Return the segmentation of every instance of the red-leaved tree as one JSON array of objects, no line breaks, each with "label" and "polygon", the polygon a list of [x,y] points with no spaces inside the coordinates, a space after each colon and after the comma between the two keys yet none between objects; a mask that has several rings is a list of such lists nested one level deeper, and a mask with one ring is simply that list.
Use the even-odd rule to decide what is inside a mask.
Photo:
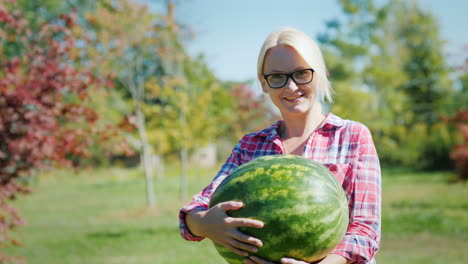
[{"label": "red-leaved tree", "polygon": [[[14,238],[10,230],[23,223],[16,209],[9,202],[19,195],[29,192],[29,188],[23,185],[19,179],[29,177],[33,172],[52,165],[79,166],[79,157],[86,157],[91,140],[90,133],[99,133],[93,125],[98,117],[95,111],[87,106],[89,88],[103,85],[101,80],[93,76],[91,72],[83,67],[77,67],[74,62],[76,54],[76,40],[71,31],[76,26],[74,14],[66,14],[55,20],[41,26],[39,32],[32,32],[26,20],[16,6],[15,1],[0,0],[0,247],[5,248],[20,244]],[[10,262],[19,259],[3,254],[0,249],[0,263]]]},{"label": "red-leaved tree", "polygon": [[457,56],[465,59],[460,64],[456,65],[454,69],[459,75],[460,88],[457,95],[454,103],[458,106],[458,111],[453,117],[444,117],[445,120],[455,125],[461,137],[462,141],[454,146],[450,156],[455,162],[456,167],[459,174],[459,179],[464,181],[468,180],[468,110],[466,102],[468,102],[468,43],[462,47],[461,52]]},{"label": "red-leaved tree", "polygon": [[231,123],[233,124],[231,130],[234,136],[234,140],[238,140],[243,134],[260,130],[272,124],[271,123],[280,119],[279,113],[273,112],[273,107],[269,107],[267,103],[269,99],[263,94],[259,95],[254,94],[253,88],[245,84],[237,84],[232,91],[231,94],[233,96],[234,110],[235,115],[233,115],[234,120]]},{"label": "red-leaved tree", "polygon": [[451,154],[451,158],[455,161],[456,166],[459,173],[460,179],[465,181],[468,180],[468,111],[459,110],[455,116],[449,119],[449,121],[453,122],[456,126],[458,130],[462,137],[463,141],[459,144],[455,145]]}]

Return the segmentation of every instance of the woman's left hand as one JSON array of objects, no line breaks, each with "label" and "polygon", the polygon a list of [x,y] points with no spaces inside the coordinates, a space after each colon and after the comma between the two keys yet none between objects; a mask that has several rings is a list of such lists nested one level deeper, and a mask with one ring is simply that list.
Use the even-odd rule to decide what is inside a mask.
[{"label": "woman's left hand", "polygon": [[[251,257],[244,260],[244,263],[249,264],[276,264],[273,262],[267,261],[262,259],[255,256],[251,256]],[[281,261],[282,264],[309,264],[309,263],[302,261],[297,260],[289,258],[282,258]]]},{"label": "woman's left hand", "polygon": [[306,262],[302,261],[289,258],[282,258],[281,261],[282,264],[308,264],[308,262]]},{"label": "woman's left hand", "polygon": [[[347,264],[352,262],[351,260],[347,260],[347,259],[339,255],[333,254],[329,254],[328,256],[321,260],[311,263],[306,262],[289,258],[282,258],[281,260],[281,264]],[[249,264],[276,264],[273,262],[267,261],[257,257],[256,256],[252,256],[252,257],[245,259],[244,263]]]}]

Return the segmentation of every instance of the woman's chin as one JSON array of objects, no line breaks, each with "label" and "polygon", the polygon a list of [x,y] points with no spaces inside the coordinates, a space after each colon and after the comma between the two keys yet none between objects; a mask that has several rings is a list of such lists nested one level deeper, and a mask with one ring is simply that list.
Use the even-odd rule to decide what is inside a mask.
[{"label": "woman's chin", "polygon": [[298,115],[296,116],[304,115],[308,113],[310,109],[306,109],[305,107],[297,106],[288,106],[290,107],[285,107],[279,111],[284,115]]}]

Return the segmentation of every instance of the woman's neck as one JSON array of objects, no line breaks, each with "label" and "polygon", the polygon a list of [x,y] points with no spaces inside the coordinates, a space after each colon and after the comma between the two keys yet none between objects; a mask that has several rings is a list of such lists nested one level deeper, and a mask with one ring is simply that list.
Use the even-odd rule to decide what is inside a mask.
[{"label": "woman's neck", "polygon": [[322,109],[321,105],[317,102],[311,110],[303,115],[297,116],[298,115],[283,116],[284,121],[281,128],[281,136],[283,139],[308,137],[323,121],[325,117],[322,113]]}]

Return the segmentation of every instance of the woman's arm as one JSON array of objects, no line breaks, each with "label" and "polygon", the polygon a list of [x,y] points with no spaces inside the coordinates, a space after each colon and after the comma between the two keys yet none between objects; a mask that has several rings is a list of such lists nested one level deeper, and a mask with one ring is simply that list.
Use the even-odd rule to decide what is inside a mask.
[{"label": "woman's arm", "polygon": [[379,161],[371,135],[370,131],[363,125],[359,125],[352,128],[351,133],[356,136],[351,139],[350,145],[356,145],[357,147],[355,154],[356,158],[346,176],[348,183],[344,188],[348,198],[350,218],[350,222],[346,233],[342,241],[332,253],[353,261],[357,263],[366,263],[373,259],[379,247],[380,237],[381,213],[381,178]]}]

